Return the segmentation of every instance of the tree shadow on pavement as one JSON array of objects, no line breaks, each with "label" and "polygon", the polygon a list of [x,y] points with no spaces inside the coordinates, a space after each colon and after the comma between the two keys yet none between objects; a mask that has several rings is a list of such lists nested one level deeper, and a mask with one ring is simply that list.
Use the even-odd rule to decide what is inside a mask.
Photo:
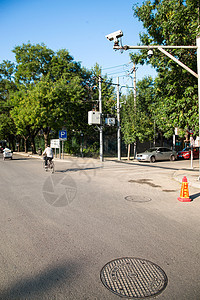
[{"label": "tree shadow on pavement", "polygon": [[[12,285],[5,288],[5,290],[0,292],[0,299],[7,299],[11,300],[22,299],[50,299],[50,295],[53,297],[54,292],[56,295],[56,289],[59,294],[59,290],[64,283],[65,289],[69,283],[75,280],[75,277],[79,274],[80,270],[80,266],[75,262],[70,262],[68,263],[63,263],[48,269],[44,270],[40,273],[32,277],[22,278]],[[30,272],[31,275],[31,269]]]},{"label": "tree shadow on pavement", "polygon": [[102,168],[100,167],[91,167],[83,168],[79,168],[75,167],[77,168],[71,168],[60,170],[56,170],[56,172],[62,172],[60,173],[71,172],[76,172],[81,171],[94,170]]},{"label": "tree shadow on pavement", "polygon": [[14,157],[11,159],[17,161],[25,160],[29,160],[32,158],[28,157],[19,157],[21,158],[17,157],[18,158]]}]

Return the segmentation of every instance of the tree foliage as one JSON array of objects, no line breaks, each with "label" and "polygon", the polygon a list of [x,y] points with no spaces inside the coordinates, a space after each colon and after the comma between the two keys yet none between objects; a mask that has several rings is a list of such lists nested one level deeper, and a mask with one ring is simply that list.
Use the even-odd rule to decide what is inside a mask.
[{"label": "tree foliage", "polygon": [[3,61],[3,62],[0,66],[0,139],[9,139],[12,143],[16,130],[15,125],[13,121],[10,116],[10,111],[12,107],[10,103],[10,95],[16,91],[16,86],[13,80],[13,77],[15,69],[15,65],[9,61]]},{"label": "tree foliage", "polygon": [[154,118],[153,95],[153,81],[151,77],[146,77],[137,83],[136,96],[135,98],[133,90],[129,90],[127,95],[122,97],[123,101],[121,112],[121,119],[122,117],[121,125],[125,144],[131,144],[138,141],[143,142],[153,138],[154,128]]},{"label": "tree foliage", "polygon": [[[92,135],[92,129],[87,123],[88,111],[93,109],[98,97],[98,76],[102,70],[97,64],[94,69],[89,71],[82,67],[79,62],[76,62],[66,49],[62,49],[56,52],[52,51],[43,44],[39,44],[33,45],[29,43],[21,46],[16,46],[13,51],[16,58],[16,65],[5,61],[0,67],[0,98],[1,108],[9,106],[7,113],[7,124],[5,114],[0,114],[2,121],[0,128],[0,136],[8,139],[11,132],[11,122],[16,135],[23,137],[26,145],[29,139],[31,142],[33,151],[36,151],[34,140],[38,133],[43,133],[46,145],[48,143],[50,135],[58,136],[58,131],[64,128],[68,130],[68,137],[83,132],[85,136]],[[105,100],[104,109],[109,109],[113,100],[113,93],[112,80],[108,80],[105,76],[102,80],[102,94]],[[4,131],[7,125],[9,131]]]},{"label": "tree foliage", "polygon": [[[147,59],[147,50],[143,50],[136,54],[132,54],[131,57],[136,63],[149,63],[157,70],[158,75],[154,83],[154,98],[155,106],[156,124],[166,137],[172,136],[174,132],[174,127],[178,127],[182,129],[182,134],[184,134],[185,129],[189,127],[198,132],[198,106],[197,79],[170,59],[163,54],[158,50],[154,50],[153,58]],[[190,0],[183,1],[181,0],[156,0],[152,1],[145,1],[142,6],[134,6],[134,14],[143,24],[146,31],[140,35],[140,40],[142,45],[175,45],[179,46],[196,45],[196,37],[198,33],[198,24],[199,20],[198,9],[198,1]],[[197,68],[197,62],[196,49],[167,49],[170,53],[190,68],[196,72]]]}]

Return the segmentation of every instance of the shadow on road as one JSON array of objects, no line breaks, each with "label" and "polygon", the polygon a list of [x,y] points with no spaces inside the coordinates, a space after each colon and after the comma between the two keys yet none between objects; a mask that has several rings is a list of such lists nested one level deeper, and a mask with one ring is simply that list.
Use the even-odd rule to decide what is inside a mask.
[{"label": "shadow on road", "polygon": [[195,193],[197,194],[190,195],[190,198],[193,200],[199,197],[200,197],[200,193]]},{"label": "shadow on road", "polygon": [[29,160],[33,158],[27,157],[17,157],[17,158],[13,156],[12,160],[19,161],[23,161],[21,160],[25,161],[23,160]]},{"label": "shadow on road", "polygon": [[65,286],[74,280],[74,279],[80,271],[80,265],[73,262],[63,263],[51,268],[45,270],[39,274],[32,277],[23,278],[14,284],[10,286],[8,286],[5,290],[0,292],[0,299],[7,299],[11,300],[22,299],[46,299],[50,296],[51,292],[49,291],[54,291],[55,294],[55,288],[60,288],[64,283]]},{"label": "shadow on road", "polygon": [[84,171],[91,170],[101,169],[103,167],[93,167],[79,168],[75,167],[77,168],[71,168],[60,170],[56,170],[57,173],[61,173],[72,172]]}]

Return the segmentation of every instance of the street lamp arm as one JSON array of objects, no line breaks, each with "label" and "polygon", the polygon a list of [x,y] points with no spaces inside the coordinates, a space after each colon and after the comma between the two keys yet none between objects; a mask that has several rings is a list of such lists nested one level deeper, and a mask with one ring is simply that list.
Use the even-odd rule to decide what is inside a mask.
[{"label": "street lamp arm", "polygon": [[114,45],[113,48],[113,49],[118,50],[122,50],[139,49],[158,49],[158,47],[160,47],[164,49],[166,48],[171,49],[197,49],[197,46],[172,46],[168,45],[170,46],[164,45],[152,45],[132,46],[127,45],[121,46]]},{"label": "street lamp arm", "polygon": [[177,59],[172,55],[165,50],[164,51],[164,47],[166,49],[196,49],[199,47],[195,46],[172,46],[162,45],[162,46],[157,45],[153,45],[131,46],[126,45],[124,46],[116,46],[114,45],[113,49],[118,50],[122,50],[139,49],[157,49],[159,50],[174,61],[189,72],[194,76],[197,78],[198,78],[198,74],[196,73],[184,64]]},{"label": "street lamp arm", "polygon": [[197,78],[198,78],[198,74],[196,73],[180,61],[177,59],[172,55],[165,50],[164,51],[163,47],[158,47],[159,50],[167,56],[178,64],[183,68],[189,72],[194,76]]}]

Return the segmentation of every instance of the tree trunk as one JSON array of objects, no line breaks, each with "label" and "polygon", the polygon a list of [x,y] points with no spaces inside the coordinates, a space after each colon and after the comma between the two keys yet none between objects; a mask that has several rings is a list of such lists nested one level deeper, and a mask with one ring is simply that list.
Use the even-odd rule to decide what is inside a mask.
[{"label": "tree trunk", "polygon": [[15,151],[15,147],[14,138],[12,138],[12,150]]},{"label": "tree trunk", "polygon": [[29,152],[28,151],[28,137],[24,137],[24,143],[25,153]]},{"label": "tree trunk", "polygon": [[32,154],[36,154],[36,150],[35,141],[35,136],[32,135],[31,138],[31,144],[32,150]]},{"label": "tree trunk", "polygon": [[46,148],[48,144],[48,133],[44,133],[45,149]]},{"label": "tree trunk", "polygon": [[45,144],[45,149],[49,143],[49,138],[50,128],[48,127],[44,129],[43,128],[43,132]]}]

